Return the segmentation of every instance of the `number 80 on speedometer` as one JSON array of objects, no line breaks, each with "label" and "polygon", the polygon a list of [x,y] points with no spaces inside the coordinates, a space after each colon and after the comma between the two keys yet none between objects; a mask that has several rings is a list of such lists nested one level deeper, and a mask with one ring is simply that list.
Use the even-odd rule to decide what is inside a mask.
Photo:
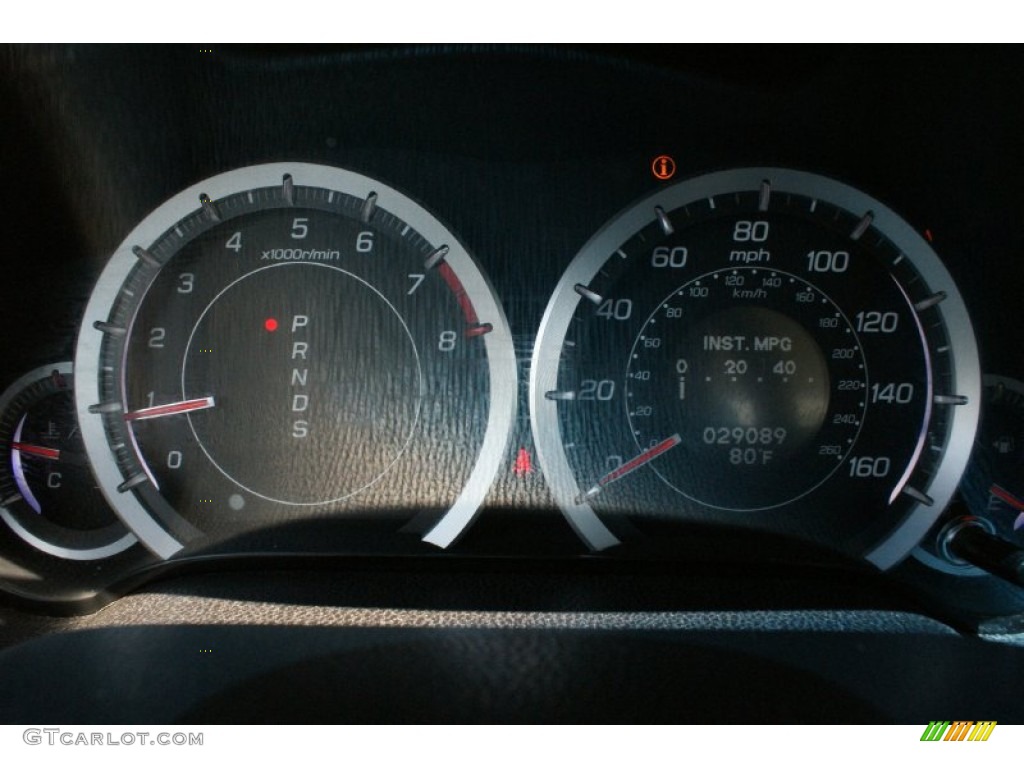
[{"label": "number 80 on speedometer", "polygon": [[595,235],[570,264],[547,308],[535,350],[531,381],[532,421],[540,459],[563,512],[590,548],[605,549],[657,521],[660,536],[673,523],[709,523],[770,531],[815,542],[888,568],[904,556],[946,505],[966,462],[977,419],[978,363],[970,321],[952,279],[928,244],[884,204],[844,184],[812,174],[766,168],[715,173],[668,187],[625,210]]}]

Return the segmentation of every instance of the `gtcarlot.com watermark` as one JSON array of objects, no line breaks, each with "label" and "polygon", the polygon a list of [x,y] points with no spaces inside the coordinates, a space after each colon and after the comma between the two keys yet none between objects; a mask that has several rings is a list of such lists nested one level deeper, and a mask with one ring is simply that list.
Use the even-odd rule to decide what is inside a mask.
[{"label": "gtcarlot.com watermark", "polygon": [[164,732],[155,733],[138,731],[134,732],[129,731],[117,733],[107,732],[65,730],[58,728],[30,728],[23,731],[22,738],[27,745],[68,746],[203,746],[204,733]]}]

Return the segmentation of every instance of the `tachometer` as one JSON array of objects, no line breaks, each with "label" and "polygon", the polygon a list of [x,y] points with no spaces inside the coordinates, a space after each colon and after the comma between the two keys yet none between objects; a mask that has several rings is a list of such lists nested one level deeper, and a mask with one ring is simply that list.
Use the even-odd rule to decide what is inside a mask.
[{"label": "tachometer", "polygon": [[620,522],[664,531],[675,522],[702,522],[773,531],[817,542],[889,568],[912,548],[949,500],[967,460],[978,416],[979,378],[976,346],[967,312],[952,279],[926,241],[892,211],[862,192],[822,176],[782,169],[760,168],[713,173],[665,188],[621,213],[590,241],[570,264],[547,308],[534,353],[530,394],[533,428],[544,472],[566,516],[589,546],[597,550],[619,543]]},{"label": "tachometer", "polygon": [[407,520],[425,509],[434,513],[418,523],[429,543],[449,545],[473,518],[497,470],[514,416],[516,367],[508,325],[489,283],[457,238],[417,203],[380,182],[342,169],[292,163],[246,167],[205,180],[160,206],[127,237],[102,274],[87,309],[77,351],[77,404],[87,450],[106,496],[121,517],[155,553],[167,558],[182,548],[299,520]]}]

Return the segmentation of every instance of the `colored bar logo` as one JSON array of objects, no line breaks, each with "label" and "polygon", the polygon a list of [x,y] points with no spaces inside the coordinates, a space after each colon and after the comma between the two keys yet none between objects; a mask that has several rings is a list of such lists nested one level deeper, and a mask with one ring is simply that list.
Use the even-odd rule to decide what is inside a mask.
[{"label": "colored bar logo", "polygon": [[995,721],[931,721],[926,728],[920,740],[925,741],[987,741],[998,722]]}]

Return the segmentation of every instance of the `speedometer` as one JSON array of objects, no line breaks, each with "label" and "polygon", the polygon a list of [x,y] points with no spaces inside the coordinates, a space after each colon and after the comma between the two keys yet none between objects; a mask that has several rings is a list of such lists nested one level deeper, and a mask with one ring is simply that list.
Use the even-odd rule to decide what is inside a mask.
[{"label": "speedometer", "polygon": [[[356,535],[382,522],[418,531],[431,545],[449,545],[472,520],[499,466],[514,416],[516,364],[507,322],[487,279],[453,233],[415,202],[383,183],[346,170],[299,163],[281,163],[238,169],[201,182],[160,206],[127,237],[102,274],[88,306],[78,345],[77,406],[86,448],[104,494],[118,514],[151,550],[164,557],[252,535],[249,549],[343,551]],[[301,544],[293,531],[297,523],[307,523]]]},{"label": "speedometer", "polygon": [[620,542],[623,530],[667,531],[676,523],[706,523],[770,531],[811,541],[889,568],[909,551],[947,504],[968,458],[978,415],[979,379],[976,347],[968,315],[953,281],[927,242],[882,203],[844,184],[816,175],[783,169],[759,168],[714,173],[667,187],[618,215],[583,248],[568,268],[548,306],[535,349],[530,389],[533,427],[543,469],[564,513],[590,548],[602,549]]}]

